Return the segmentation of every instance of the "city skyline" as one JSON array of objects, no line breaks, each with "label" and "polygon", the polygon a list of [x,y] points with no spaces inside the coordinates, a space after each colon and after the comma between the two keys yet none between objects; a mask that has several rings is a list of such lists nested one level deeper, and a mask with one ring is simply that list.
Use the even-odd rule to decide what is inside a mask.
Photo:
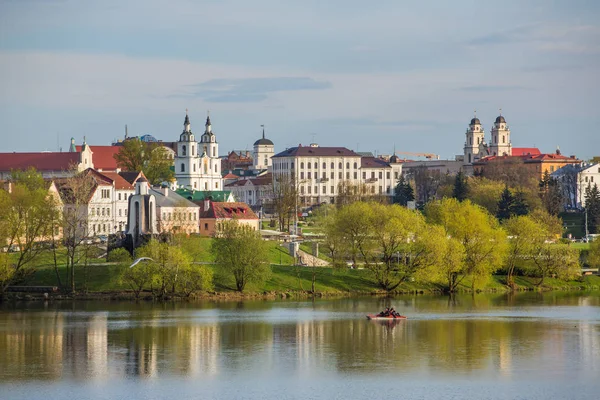
[{"label": "city skyline", "polygon": [[501,6],[462,1],[434,6],[383,1],[375,5],[355,1],[291,4],[267,1],[249,4],[239,1],[173,2],[109,2],[81,4],[69,1],[46,1],[0,2],[0,126],[6,151],[67,151],[70,138],[102,146],[124,136],[124,126],[128,124],[130,136],[150,134],[163,141],[177,141],[188,107],[194,133],[201,134],[207,109],[210,113],[222,154],[234,149],[252,149],[252,143],[262,135],[262,123],[278,151],[314,141],[323,146],[344,146],[354,150],[390,154],[393,150],[436,153],[447,159],[462,153],[466,129],[475,109],[489,139],[489,130],[501,107],[511,130],[514,147],[539,147],[542,152],[560,151],[586,159],[596,155],[600,140],[595,130],[600,121],[596,108],[599,100],[600,27],[597,22],[599,4],[583,0],[572,2],[505,2]]}]

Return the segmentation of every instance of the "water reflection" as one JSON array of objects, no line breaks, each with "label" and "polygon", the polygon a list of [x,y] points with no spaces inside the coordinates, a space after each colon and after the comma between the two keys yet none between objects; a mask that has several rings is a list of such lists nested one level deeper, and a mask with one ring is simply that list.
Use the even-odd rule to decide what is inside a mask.
[{"label": "water reflection", "polygon": [[274,380],[279,376],[315,377],[332,373],[369,375],[385,373],[418,374],[437,376],[500,376],[510,379],[543,367],[546,374],[566,377],[597,374],[600,369],[600,314],[597,296],[565,296],[528,294],[523,296],[408,297],[394,300],[393,305],[410,316],[410,320],[385,323],[366,321],[364,315],[389,305],[390,299],[352,299],[316,302],[261,302],[216,304],[138,305],[127,303],[112,305],[92,304],[72,305],[54,304],[46,311],[5,309],[0,315],[0,381],[24,381],[68,379],[105,382],[114,378],[157,379],[164,375],[188,378],[226,380],[233,376],[249,376]]}]

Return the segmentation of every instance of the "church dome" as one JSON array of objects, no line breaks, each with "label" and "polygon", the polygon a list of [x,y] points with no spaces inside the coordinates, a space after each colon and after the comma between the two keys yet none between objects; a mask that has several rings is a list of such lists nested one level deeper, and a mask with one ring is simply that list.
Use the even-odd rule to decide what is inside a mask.
[{"label": "church dome", "polygon": [[389,162],[392,163],[398,163],[400,160],[400,158],[395,154],[391,156]]},{"label": "church dome", "polygon": [[255,142],[254,141],[254,146],[261,145],[274,145],[274,143],[270,140],[263,137]]},{"label": "church dome", "polygon": [[506,123],[506,122],[505,118],[501,115],[496,118],[495,123]]},{"label": "church dome", "polygon": [[473,125],[477,124],[481,124],[479,119],[476,117],[475,117],[471,119],[470,124]]}]

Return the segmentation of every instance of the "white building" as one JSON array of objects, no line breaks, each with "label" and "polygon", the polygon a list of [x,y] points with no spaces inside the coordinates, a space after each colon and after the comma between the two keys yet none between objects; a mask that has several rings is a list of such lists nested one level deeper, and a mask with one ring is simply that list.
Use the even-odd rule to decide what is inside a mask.
[{"label": "white building", "polygon": [[495,120],[494,125],[491,131],[492,137],[490,148],[490,152],[492,156],[508,156],[512,155],[512,145],[510,135],[510,130],[506,122],[505,118],[500,114]]},{"label": "white building", "polygon": [[223,186],[221,174],[221,162],[218,155],[218,145],[216,137],[212,131],[210,117],[207,117],[204,134],[201,137],[200,143],[196,142],[195,136],[191,130],[191,124],[187,112],[184,124],[184,129],[177,144],[177,154],[174,161],[175,175],[178,187],[194,190],[222,190]]},{"label": "white building", "polygon": [[481,145],[485,145],[485,133],[480,121],[477,117],[471,118],[471,120],[468,128],[466,132],[466,139],[464,147],[464,163],[470,164],[475,161],[479,159],[481,155]]},{"label": "white building", "polygon": [[253,169],[256,170],[270,169],[272,166],[272,159],[271,159],[274,155],[274,146],[273,142],[265,137],[264,125],[263,127],[262,138],[258,140],[254,143],[253,156]]},{"label": "white building", "polygon": [[575,208],[580,209],[585,207],[585,196],[587,188],[591,188],[596,184],[600,189],[600,163],[584,163],[577,165],[568,165],[557,170],[551,174],[551,177],[557,179],[561,187],[565,201],[565,208]]},{"label": "white building", "polygon": [[354,185],[365,184],[371,187],[371,193],[392,196],[396,180],[402,174],[402,163],[391,163],[372,157],[364,157],[353,151],[343,147],[320,147],[314,143],[309,146],[299,146],[288,149],[273,156],[273,175],[274,185],[282,184],[297,184],[301,204],[335,203],[335,199],[339,194],[339,189],[344,185]]},{"label": "white building", "polygon": [[236,181],[226,186],[226,190],[230,190],[236,201],[245,203],[253,207],[258,208],[273,200],[273,188],[272,175],[268,174],[257,178],[241,179]]}]

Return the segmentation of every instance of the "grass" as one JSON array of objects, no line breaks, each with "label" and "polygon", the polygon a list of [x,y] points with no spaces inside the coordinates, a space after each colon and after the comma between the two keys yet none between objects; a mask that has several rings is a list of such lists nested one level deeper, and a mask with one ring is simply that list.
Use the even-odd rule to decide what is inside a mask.
[{"label": "grass", "polygon": [[[324,249],[322,244],[319,245],[319,249],[318,258],[319,258],[328,262],[331,262],[332,260],[327,251]],[[302,242],[300,245],[300,249],[311,255],[313,254],[312,243],[313,242]]]}]

